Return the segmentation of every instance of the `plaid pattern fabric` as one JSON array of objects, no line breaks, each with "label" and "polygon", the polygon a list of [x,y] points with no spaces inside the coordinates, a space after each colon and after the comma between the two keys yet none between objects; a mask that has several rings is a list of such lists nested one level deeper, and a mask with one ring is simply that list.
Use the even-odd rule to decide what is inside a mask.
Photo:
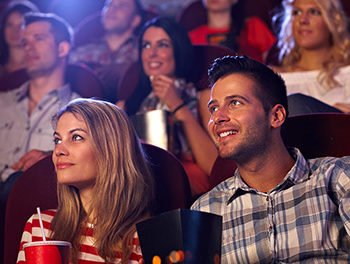
[{"label": "plaid pattern fabric", "polygon": [[245,184],[236,169],[234,176],[221,183],[208,193],[202,196],[192,205],[192,209],[223,215],[222,254],[221,263],[290,263],[294,262],[311,263],[350,263],[350,157],[336,158],[329,157],[306,160],[297,148],[291,151],[296,161],[294,165],[281,183],[268,193],[263,193],[251,188]]}]

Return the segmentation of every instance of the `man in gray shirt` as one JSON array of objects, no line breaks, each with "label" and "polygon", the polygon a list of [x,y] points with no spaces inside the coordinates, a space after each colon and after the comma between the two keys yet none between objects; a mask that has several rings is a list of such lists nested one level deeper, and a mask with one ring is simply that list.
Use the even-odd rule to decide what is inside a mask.
[{"label": "man in gray shirt", "polygon": [[26,69],[31,79],[15,90],[0,93],[0,203],[1,211],[5,209],[6,202],[9,191],[20,174],[49,153],[54,147],[52,136],[53,132],[51,125],[51,119],[58,109],[71,100],[81,96],[71,91],[69,85],[65,84],[64,76],[68,55],[70,51],[72,35],[71,27],[61,18],[53,14],[32,13],[25,17],[26,26],[23,41],[25,56]]}]

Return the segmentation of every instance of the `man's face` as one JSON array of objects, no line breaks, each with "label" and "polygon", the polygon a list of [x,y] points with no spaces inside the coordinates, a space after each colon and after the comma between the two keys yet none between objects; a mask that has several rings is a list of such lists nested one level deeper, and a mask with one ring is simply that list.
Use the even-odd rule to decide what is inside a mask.
[{"label": "man's face", "polygon": [[135,28],[135,17],[137,16],[136,11],[136,6],[133,0],[110,0],[104,7],[102,13],[102,22],[104,27],[107,32],[123,33],[131,28]]},{"label": "man's face", "polygon": [[211,92],[211,98],[208,105],[209,110],[211,114],[209,124],[209,133],[218,149],[220,157],[233,159],[238,162],[246,162],[258,155],[265,149],[270,140],[270,128],[268,116],[264,110],[262,104],[255,93],[256,85],[252,79],[243,74],[235,73],[219,79],[213,86]]},{"label": "man's face", "polygon": [[30,24],[25,28],[23,43],[25,54],[26,69],[30,76],[40,76],[46,74],[50,72],[57,66],[59,58],[58,46],[55,41],[54,34],[50,31],[51,27],[50,23],[45,21],[38,21]]}]

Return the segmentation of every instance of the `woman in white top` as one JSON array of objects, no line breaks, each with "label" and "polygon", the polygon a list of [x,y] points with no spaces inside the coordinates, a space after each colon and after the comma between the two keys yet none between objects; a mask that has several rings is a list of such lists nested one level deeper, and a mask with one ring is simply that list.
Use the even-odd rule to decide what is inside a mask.
[{"label": "woman in white top", "polygon": [[[291,103],[289,107],[290,114],[295,114],[309,112],[341,112],[350,113],[350,38],[346,16],[343,10],[340,0],[283,0],[282,4],[283,8],[281,12],[277,14],[273,18],[274,24],[279,26],[279,38],[277,44],[280,50],[279,54],[280,66],[272,66],[273,69],[280,73],[286,82],[287,90]],[[299,93],[304,95],[293,95]]]}]

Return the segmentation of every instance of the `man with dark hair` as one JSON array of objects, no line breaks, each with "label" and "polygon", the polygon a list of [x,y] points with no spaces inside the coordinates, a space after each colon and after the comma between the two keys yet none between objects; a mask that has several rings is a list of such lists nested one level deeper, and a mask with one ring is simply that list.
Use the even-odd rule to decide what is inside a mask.
[{"label": "man with dark hair", "polygon": [[138,29],[142,26],[144,17],[144,12],[139,0],[106,0],[101,13],[102,24],[104,29],[104,35],[96,39],[92,42],[77,48],[73,51],[70,57],[70,62],[81,62],[86,64],[93,69],[104,84],[104,98],[112,102],[116,102],[117,88],[118,82],[122,74],[130,64],[136,61],[138,56],[137,51],[137,37]]},{"label": "man with dark hair", "polygon": [[350,157],[338,158],[329,157],[306,160],[298,149],[285,147],[281,134],[281,128],[287,117],[287,99],[285,83],[280,76],[264,65],[247,57],[227,57],[216,59],[208,74],[211,85],[211,97],[208,106],[211,116],[209,123],[209,132],[217,147],[221,157],[235,160],[237,168],[232,177],[226,180],[201,197],[193,204],[192,209],[223,215],[222,252],[222,263],[273,263],[308,262],[317,263],[329,260],[333,263],[350,263]]},{"label": "man with dark hair", "polygon": [[53,132],[51,125],[51,119],[58,109],[65,105],[71,100],[80,96],[71,91],[69,84],[65,84],[64,75],[71,44],[71,27],[60,18],[53,14],[31,13],[26,16],[26,27],[24,32],[23,45],[25,56],[25,67],[31,79],[16,89],[0,94],[0,185],[0,208],[4,211],[8,194],[15,181],[21,173],[48,154],[54,147],[52,138]]}]

